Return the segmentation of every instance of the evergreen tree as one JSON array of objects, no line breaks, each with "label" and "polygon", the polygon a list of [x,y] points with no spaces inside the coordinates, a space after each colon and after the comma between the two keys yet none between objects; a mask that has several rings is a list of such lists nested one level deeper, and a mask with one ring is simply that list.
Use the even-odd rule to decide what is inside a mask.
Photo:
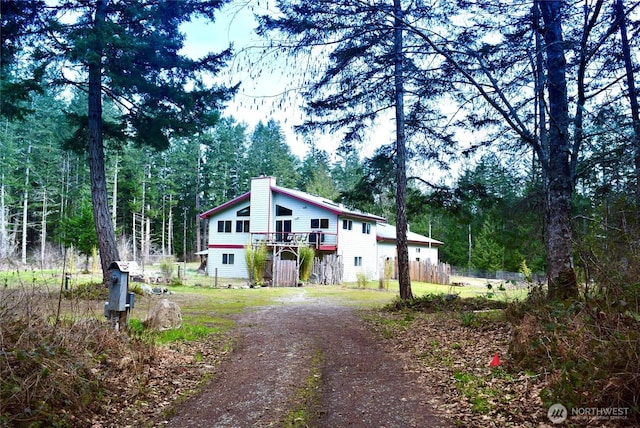
[{"label": "evergreen tree", "polygon": [[[422,13],[413,2],[403,5],[401,0],[365,2],[354,0],[331,1],[317,0],[313,1],[279,1],[278,6],[282,14],[275,18],[262,17],[261,31],[281,31],[286,39],[277,45],[278,49],[288,49],[296,55],[306,54],[323,60],[314,62],[314,76],[304,76],[304,81],[311,81],[304,93],[307,103],[305,109],[309,118],[301,129],[308,130],[320,129],[334,133],[341,133],[343,146],[355,146],[362,140],[366,132],[382,118],[394,117],[394,134],[387,137],[394,142],[391,159],[394,173],[395,210],[400,298],[408,299],[412,298],[408,261],[406,204],[407,182],[406,168],[410,157],[407,148],[413,141],[431,141],[433,145],[423,144],[421,152],[428,158],[433,156],[440,142],[449,143],[453,141],[447,133],[439,132],[439,115],[435,115],[432,100],[442,94],[441,85],[431,79],[429,68],[420,68],[413,55],[414,43],[406,29],[406,23],[418,19],[431,23],[431,15]],[[429,135],[428,139],[417,138],[425,133]],[[430,90],[422,91],[428,85]]]},{"label": "evergreen tree", "polygon": [[259,122],[256,126],[251,135],[246,157],[246,168],[250,177],[255,177],[263,174],[276,177],[280,186],[295,188],[298,181],[298,175],[297,173],[299,160],[292,154],[289,147],[286,143],[284,135],[279,124],[273,120],[269,120],[266,124]]},{"label": "evergreen tree", "polygon": [[308,193],[326,198],[330,200],[336,200],[339,195],[331,177],[329,161],[329,156],[326,151],[317,149],[315,145],[311,145],[311,149],[304,159],[299,171],[300,180],[298,184],[298,188]]},{"label": "evergreen tree", "polygon": [[[90,3],[74,0],[41,9],[43,16],[36,20],[39,26],[33,30],[38,36],[37,44],[31,51],[34,64],[46,64],[59,70],[54,83],[82,88],[88,93],[87,117],[80,123],[83,130],[77,135],[88,135],[85,147],[88,152],[91,175],[92,201],[104,278],[107,282],[107,268],[112,261],[119,258],[108,203],[104,154],[103,97],[112,98],[121,110],[119,130],[136,143],[163,149],[168,147],[170,138],[175,135],[184,135],[214,124],[218,117],[217,108],[229,95],[228,89],[209,86],[205,76],[215,76],[229,56],[229,52],[208,55],[198,60],[192,60],[179,53],[185,37],[179,31],[179,25],[197,15],[213,20],[215,11],[223,4],[222,0],[167,2],[122,0],[98,0]],[[23,11],[32,4],[16,2],[19,10]],[[68,16],[75,17],[71,23]]]},{"label": "evergreen tree", "polygon": [[43,64],[27,64],[27,67],[22,67],[17,64],[16,58],[20,55],[23,48],[34,38],[33,34],[39,30],[38,24],[46,15],[47,8],[44,0],[5,0],[0,3],[0,21],[1,25],[0,50],[0,115],[10,119],[23,119],[26,114],[32,111],[29,101],[31,96],[35,93],[42,93]]},{"label": "evergreen tree", "polygon": [[492,272],[503,270],[505,250],[498,242],[497,237],[499,235],[496,225],[491,217],[487,217],[482,226],[474,241],[471,256],[471,265],[475,268]]},{"label": "evergreen tree", "polygon": [[203,178],[203,191],[204,195],[203,202],[205,209],[218,205],[238,196],[247,191],[250,178],[247,171],[245,159],[245,153],[247,145],[247,126],[236,122],[233,118],[223,118],[213,129],[204,133],[199,137],[204,149],[204,162],[202,170]]}]

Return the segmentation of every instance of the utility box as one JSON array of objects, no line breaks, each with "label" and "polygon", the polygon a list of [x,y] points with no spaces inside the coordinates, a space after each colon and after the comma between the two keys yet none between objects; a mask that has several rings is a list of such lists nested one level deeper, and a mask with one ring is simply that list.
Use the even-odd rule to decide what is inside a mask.
[{"label": "utility box", "polygon": [[119,330],[122,325],[126,325],[128,321],[128,316],[130,311],[134,306],[134,293],[129,293],[128,288],[130,270],[137,268],[136,262],[117,261],[113,261],[109,267],[110,272],[109,293],[109,300],[105,303],[104,314],[113,324],[116,330]]}]

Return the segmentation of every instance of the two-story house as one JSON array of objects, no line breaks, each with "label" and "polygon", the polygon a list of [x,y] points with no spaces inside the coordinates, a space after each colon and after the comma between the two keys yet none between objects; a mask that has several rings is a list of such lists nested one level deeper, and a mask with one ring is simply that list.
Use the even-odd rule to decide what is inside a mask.
[{"label": "two-story house", "polygon": [[[318,259],[328,255],[340,256],[343,281],[355,281],[359,273],[370,279],[378,279],[384,260],[395,257],[395,227],[390,225],[382,217],[350,209],[326,199],[295,190],[277,186],[275,177],[261,176],[252,179],[250,191],[202,214],[201,218],[208,220],[208,256],[207,271],[209,275],[230,278],[249,278],[245,258],[246,245],[266,245],[275,258],[284,257],[295,258],[296,248],[303,245],[314,248]],[[411,261],[422,258],[437,262],[437,249],[441,242],[410,232],[408,236]]]}]

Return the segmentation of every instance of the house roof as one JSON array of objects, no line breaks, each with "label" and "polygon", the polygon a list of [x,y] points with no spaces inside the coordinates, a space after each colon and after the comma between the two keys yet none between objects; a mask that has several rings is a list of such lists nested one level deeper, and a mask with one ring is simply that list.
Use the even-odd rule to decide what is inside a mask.
[{"label": "house roof", "polygon": [[[379,222],[386,222],[385,218],[372,214],[366,213],[361,211],[350,209],[342,205],[324,198],[316,196],[297,190],[276,186],[271,186],[271,191],[277,193],[296,199],[321,208],[340,216],[369,220]],[[200,217],[204,219],[243,202],[249,201],[251,192],[248,192],[201,214]]]},{"label": "house roof", "polygon": [[[372,214],[348,208],[343,205],[330,200],[301,191],[273,185],[270,188],[272,192],[278,193],[304,202],[319,207],[339,216],[363,220],[375,221],[377,225],[376,229],[377,233],[376,237],[378,241],[396,242],[396,229],[394,225],[388,224],[385,218]],[[213,215],[242,203],[250,202],[251,191],[239,196],[199,215],[203,219],[213,216]],[[411,244],[441,246],[443,242],[409,231],[407,235],[408,242]]]},{"label": "house roof", "polygon": [[[396,242],[396,227],[387,223],[378,223],[376,229],[376,236],[378,241],[383,241]],[[408,230],[407,235],[408,243],[413,244],[419,244],[426,245],[439,246],[443,245],[443,242],[409,231]]]},{"label": "house roof", "polygon": [[246,192],[248,193],[243,194],[225,203],[207,211],[201,214],[200,213],[200,218],[204,219],[233,206],[242,202],[250,200],[250,192]]},{"label": "house roof", "polygon": [[271,186],[272,191],[300,200],[324,209],[341,216],[370,220],[386,222],[384,218],[373,214],[367,213],[357,210],[350,209],[342,205],[328,199],[316,196],[300,191],[277,186]]}]

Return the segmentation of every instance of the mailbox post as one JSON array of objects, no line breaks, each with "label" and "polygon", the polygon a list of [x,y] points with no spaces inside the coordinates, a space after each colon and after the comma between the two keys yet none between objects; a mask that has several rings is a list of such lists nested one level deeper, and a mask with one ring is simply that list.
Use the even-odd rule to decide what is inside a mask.
[{"label": "mailbox post", "polygon": [[109,300],[105,304],[104,313],[117,332],[123,327],[127,326],[130,311],[134,306],[134,293],[128,292],[129,274],[130,262],[122,261],[113,261],[109,267],[111,273],[109,285]]}]

